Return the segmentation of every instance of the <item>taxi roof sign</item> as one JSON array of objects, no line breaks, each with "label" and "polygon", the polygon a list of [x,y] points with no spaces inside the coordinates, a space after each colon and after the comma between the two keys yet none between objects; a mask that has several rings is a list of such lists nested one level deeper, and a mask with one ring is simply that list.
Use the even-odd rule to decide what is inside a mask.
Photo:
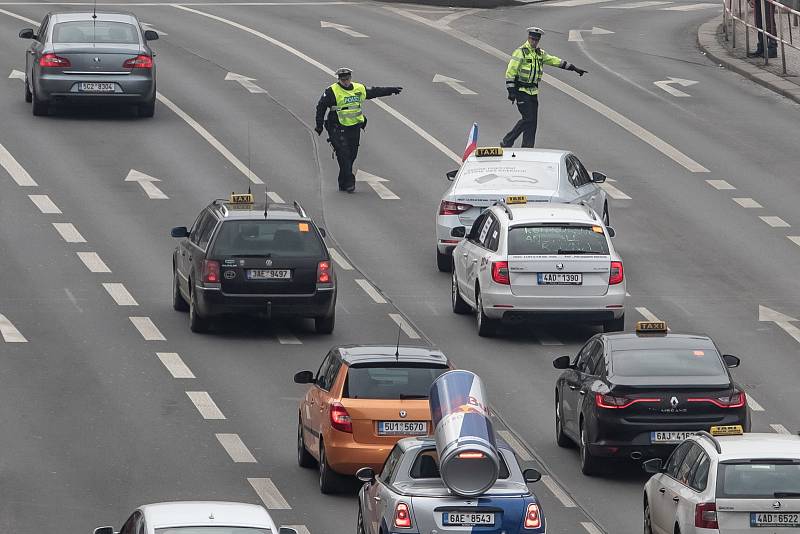
[{"label": "taxi roof sign", "polygon": [[638,334],[642,333],[646,334],[649,333],[653,333],[666,334],[668,331],[667,325],[665,321],[638,321],[636,325],[636,333]]},{"label": "taxi roof sign", "polygon": [[739,435],[743,435],[744,431],[742,425],[721,425],[710,427],[710,434],[713,436],[724,436]]},{"label": "taxi roof sign", "polygon": [[475,149],[475,158],[486,157],[503,157],[503,147],[479,147]]},{"label": "taxi roof sign", "polygon": [[527,195],[511,195],[506,197],[505,201],[507,205],[518,204],[527,204]]},{"label": "taxi roof sign", "polygon": [[229,200],[229,204],[254,204],[254,196],[250,193],[231,193]]}]

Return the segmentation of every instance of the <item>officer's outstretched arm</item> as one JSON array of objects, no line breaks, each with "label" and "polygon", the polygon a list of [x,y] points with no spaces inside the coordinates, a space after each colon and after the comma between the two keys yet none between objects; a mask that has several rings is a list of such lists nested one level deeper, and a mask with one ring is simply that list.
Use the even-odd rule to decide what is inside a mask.
[{"label": "officer's outstretched arm", "polygon": [[398,86],[386,87],[379,87],[370,87],[366,89],[366,99],[378,98],[398,94],[401,92],[403,88]]},{"label": "officer's outstretched arm", "polygon": [[589,71],[577,67],[573,64],[570,63],[555,56],[547,54],[546,52],[543,52],[543,60],[545,64],[563,69],[577,72],[581,76]]}]

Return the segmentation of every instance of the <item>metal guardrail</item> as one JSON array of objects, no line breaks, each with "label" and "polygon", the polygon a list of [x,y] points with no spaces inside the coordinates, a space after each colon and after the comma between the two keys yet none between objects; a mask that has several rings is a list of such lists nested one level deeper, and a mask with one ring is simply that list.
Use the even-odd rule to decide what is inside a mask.
[{"label": "metal guardrail", "polygon": [[[786,46],[800,52],[800,0],[783,0],[784,3],[774,0],[751,0],[760,3],[761,19],[761,28],[755,24],[755,10],[748,0],[723,0],[723,28],[726,41],[731,41],[732,47],[736,48],[736,22],[743,24],[745,32],[745,45],[748,53],[750,49],[750,29],[763,34],[763,57],[765,66],[769,63],[768,50],[768,44],[770,37],[779,44],[783,75],[787,75],[786,60]],[[791,3],[793,7],[789,7],[787,3]],[[771,19],[775,20],[774,26]],[[775,35],[769,32],[774,31]]]}]

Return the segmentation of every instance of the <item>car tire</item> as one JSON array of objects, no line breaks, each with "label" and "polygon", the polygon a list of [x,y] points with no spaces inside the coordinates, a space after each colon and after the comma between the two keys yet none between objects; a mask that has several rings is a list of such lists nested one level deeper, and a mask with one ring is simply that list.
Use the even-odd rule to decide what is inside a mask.
[{"label": "car tire", "polygon": [[358,513],[357,528],[357,534],[366,534],[366,531],[364,526],[362,510],[360,504],[359,507]]},{"label": "car tire", "polygon": [[625,315],[623,314],[622,316],[616,319],[612,319],[611,321],[607,321],[603,323],[603,328],[604,332],[619,332],[624,331],[625,325]]},{"label": "car tire", "polygon": [[492,337],[496,332],[496,321],[486,316],[483,310],[482,299],[481,294],[479,289],[476,289],[476,317],[479,337]]},{"label": "car tire", "polygon": [[451,276],[451,303],[453,312],[457,314],[465,314],[471,312],[471,307],[461,298],[455,271],[454,269]]},{"label": "car tire", "polygon": [[587,441],[588,439],[583,421],[581,421],[580,428],[580,441],[579,445],[580,463],[581,470],[584,475],[590,476],[594,476],[600,473],[601,469],[601,460],[590,453]]},{"label": "car tire", "polygon": [[180,291],[179,284],[179,280],[178,275],[176,270],[173,270],[173,309],[177,311],[184,312],[189,311],[189,305],[183,296]]},{"label": "car tire", "polygon": [[335,324],[335,309],[330,315],[318,317],[314,317],[315,327],[315,332],[318,334],[330,334],[333,332]]},{"label": "car tire", "polygon": [[40,100],[35,93],[32,93],[32,114],[35,116],[47,116],[49,113],[49,103],[45,100]]},{"label": "car tire", "polygon": [[[208,331],[208,325],[207,320],[199,315],[195,299],[195,292],[190,289],[189,318],[189,322],[190,330],[195,333],[204,333]],[[190,284],[191,286],[191,279]]]},{"label": "car tire", "polygon": [[451,272],[453,269],[453,259],[451,254],[443,253],[439,252],[437,247],[436,254],[437,267],[440,272]]},{"label": "car tire", "polygon": [[32,102],[32,95],[27,79],[26,79],[24,83],[24,92],[25,102],[30,103]]},{"label": "car tire", "polygon": [[652,527],[651,517],[649,503],[645,496],[643,511],[643,534],[653,534]]},{"label": "car tire", "polygon": [[602,217],[604,223],[607,228],[610,224],[610,216],[607,201],[604,205]]},{"label": "car tire", "polygon": [[147,102],[138,104],[137,108],[138,116],[142,118],[150,118],[154,116],[156,100],[154,96],[153,99]]},{"label": "car tire", "polygon": [[305,468],[311,468],[316,466],[316,460],[306,449],[303,437],[302,422],[302,418],[298,417],[297,444],[297,457],[299,466]]},{"label": "car tire", "polygon": [[340,476],[332,470],[327,461],[324,444],[322,441],[320,445],[319,468],[319,484],[320,492],[324,494],[333,494],[338,491],[340,483]]},{"label": "car tire", "polygon": [[573,444],[569,437],[564,432],[563,427],[563,423],[561,415],[561,404],[557,396],[555,404],[555,428],[556,442],[559,447],[566,448],[571,447]]}]

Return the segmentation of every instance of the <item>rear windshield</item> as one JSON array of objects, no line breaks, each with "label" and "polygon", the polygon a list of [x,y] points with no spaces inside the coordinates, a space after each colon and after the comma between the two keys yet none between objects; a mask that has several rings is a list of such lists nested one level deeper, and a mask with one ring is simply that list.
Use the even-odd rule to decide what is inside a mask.
[{"label": "rear windshield", "polygon": [[791,460],[784,461],[776,460],[767,460],[763,461],[731,464],[727,463],[720,464],[718,470],[717,497],[728,498],[800,498],[800,462]]},{"label": "rear windshield", "polygon": [[[436,478],[441,478],[439,467],[439,462],[438,453],[436,449],[423,450],[418,454],[410,470],[410,477],[415,479]],[[500,462],[499,479],[507,479],[510,475],[509,470],[501,453],[499,456]]]},{"label": "rear windshield", "polygon": [[210,526],[192,526],[188,527],[178,527],[156,528],[155,531],[156,534],[273,534],[273,530],[268,528],[242,527]]},{"label": "rear windshield", "polygon": [[301,221],[243,221],[231,220],[223,223],[214,244],[213,256],[217,257],[232,256],[264,256],[269,255],[281,257],[324,257],[323,244],[315,229],[310,223]]},{"label": "rear windshield", "polygon": [[551,190],[556,189],[558,182],[558,163],[532,162],[492,162],[477,161],[467,163],[458,180],[458,187],[482,190],[494,190],[511,186],[515,189],[542,189]]},{"label": "rear windshield", "polygon": [[428,399],[431,383],[440,375],[447,370],[447,366],[425,364],[421,365],[413,365],[406,363],[395,365],[383,363],[376,366],[362,367],[349,367],[343,396],[347,398],[374,399],[390,399],[412,398]]},{"label": "rear windshield", "polygon": [[513,227],[509,230],[508,241],[508,255],[531,255],[588,254],[609,255],[609,250],[607,241],[601,226],[565,225],[539,225],[535,226],[521,226]]},{"label": "rear windshield", "polygon": [[719,355],[716,350],[706,348],[697,350],[687,349],[653,349],[618,351],[612,352],[612,367],[614,375],[634,377],[669,376],[714,376],[727,378],[727,374]]},{"label": "rear windshield", "polygon": [[120,22],[98,21],[73,21],[60,23],[54,26],[52,39],[54,43],[102,43],[125,44],[139,44],[138,31],[134,25]]}]

